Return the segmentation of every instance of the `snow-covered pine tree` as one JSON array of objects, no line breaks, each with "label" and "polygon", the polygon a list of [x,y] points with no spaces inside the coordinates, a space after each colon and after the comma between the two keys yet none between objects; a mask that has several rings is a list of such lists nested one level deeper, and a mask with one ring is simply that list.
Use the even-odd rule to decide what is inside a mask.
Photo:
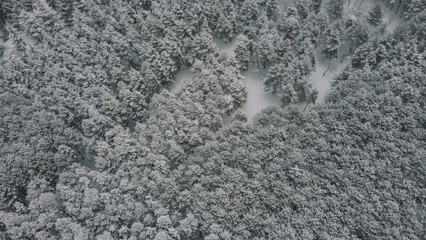
[{"label": "snow-covered pine tree", "polygon": [[382,8],[381,4],[376,4],[374,8],[370,10],[369,14],[367,19],[369,23],[370,24],[374,26],[378,26],[382,21],[382,17],[383,13],[382,12]]},{"label": "snow-covered pine tree", "polygon": [[[328,61],[330,61],[337,58],[339,53],[340,44],[339,33],[335,28],[328,28],[326,31],[325,35],[325,39],[324,46],[321,52],[324,59]],[[327,69],[324,73],[324,75],[329,69],[328,67]]]},{"label": "snow-covered pine tree", "polygon": [[322,0],[312,0],[312,8],[314,12],[318,14],[321,8]]},{"label": "snow-covered pine tree", "polygon": [[343,0],[330,0],[326,8],[328,16],[331,18],[329,19],[335,20],[341,18],[343,14]]}]

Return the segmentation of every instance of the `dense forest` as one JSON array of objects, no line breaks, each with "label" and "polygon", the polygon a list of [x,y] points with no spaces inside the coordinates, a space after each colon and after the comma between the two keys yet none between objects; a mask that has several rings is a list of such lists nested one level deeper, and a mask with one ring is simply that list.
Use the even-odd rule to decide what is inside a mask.
[{"label": "dense forest", "polygon": [[[129,239],[181,240],[200,239],[212,240],[255,239],[424,239],[426,220],[425,142],[426,138],[426,63],[426,0],[101,0],[1,0],[0,16],[0,239]],[[279,99],[279,105],[267,107],[250,120],[242,109],[247,97],[245,73],[254,69],[267,72],[263,82],[264,89]],[[322,102],[317,101],[318,91],[312,85],[311,76],[320,60],[330,67],[347,62],[333,79],[331,88]],[[214,41],[230,43],[238,41],[233,56],[225,55]],[[172,90],[176,77],[185,68],[194,73],[182,82],[179,88]],[[402,19],[393,30],[389,28],[385,13]]]}]

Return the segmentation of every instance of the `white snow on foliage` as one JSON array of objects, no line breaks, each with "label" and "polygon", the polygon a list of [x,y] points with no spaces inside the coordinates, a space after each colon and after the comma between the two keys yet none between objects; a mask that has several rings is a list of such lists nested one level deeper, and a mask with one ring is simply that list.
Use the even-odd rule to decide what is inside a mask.
[{"label": "white snow on foliage", "polygon": [[[243,105],[242,109],[247,116],[249,122],[251,122],[254,116],[266,107],[274,105],[280,105],[280,99],[270,93],[265,91],[263,84],[266,74],[266,70],[260,70],[255,66],[251,66],[248,71],[242,73],[246,80],[246,85],[248,94],[246,103]],[[331,83],[335,77],[349,62],[347,56],[341,63],[341,55],[333,62],[322,61],[321,56],[318,49],[316,56],[316,70],[311,74],[312,86],[318,90],[318,94],[317,103],[321,103],[324,99],[331,87]],[[348,15],[356,13],[366,14],[377,4],[373,1],[356,0],[354,1],[349,1],[344,10]],[[386,31],[392,32],[401,21],[400,14],[390,10],[382,3],[383,21],[386,26]],[[235,58],[235,48],[240,41],[238,36],[228,43],[222,40],[214,37],[213,41],[221,52],[230,58]],[[191,76],[190,71],[186,69],[182,71],[178,74],[176,82],[173,84],[180,86],[179,78]],[[290,0],[281,0],[280,7],[285,9],[290,4],[294,2]],[[328,67],[330,69],[324,74]]]},{"label": "white snow on foliage", "polygon": [[[340,61],[342,57],[339,53],[338,59],[332,62],[322,61],[319,49],[316,53],[316,69],[311,75],[312,84],[313,88],[317,89],[319,94],[316,102],[321,103],[324,99],[327,93],[331,87],[331,83],[336,76],[350,61],[348,57],[345,58],[343,62]],[[349,4],[345,4],[345,8],[344,10],[349,15],[356,12],[365,14],[369,12],[374,7],[376,3],[372,1],[357,0],[355,1],[350,1]],[[386,30],[389,32],[393,31],[398,25],[401,22],[400,13],[396,13],[383,5],[386,5],[382,3],[383,21],[386,25]],[[330,69],[323,75],[326,70],[330,65]]]},{"label": "white snow on foliage", "polygon": [[[179,91],[185,80],[190,79],[194,76],[194,72],[188,67],[184,66],[175,76],[175,80],[170,87],[170,91],[175,93]],[[234,58],[235,56],[235,51],[234,51],[237,45],[240,41],[237,37],[232,42],[228,42],[226,43],[222,40],[217,38],[213,38],[213,41],[221,52],[225,54],[230,58]]]}]

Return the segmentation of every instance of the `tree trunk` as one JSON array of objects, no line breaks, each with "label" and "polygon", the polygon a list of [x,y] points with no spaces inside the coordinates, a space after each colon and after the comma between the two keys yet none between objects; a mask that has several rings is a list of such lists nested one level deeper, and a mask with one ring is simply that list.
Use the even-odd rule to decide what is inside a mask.
[{"label": "tree trunk", "polygon": [[348,54],[343,54],[340,62],[341,64],[343,62],[345,58]]},{"label": "tree trunk", "polygon": [[305,111],[308,106],[310,102],[311,101],[308,101],[303,110],[303,113]]},{"label": "tree trunk", "polygon": [[329,66],[328,66],[328,67],[323,74],[324,77],[326,73],[329,69],[331,67]]},{"label": "tree trunk", "polygon": [[80,161],[86,161],[86,160],[83,154],[79,151],[77,147],[73,147],[73,151],[74,150],[78,153],[82,160]]},{"label": "tree trunk", "polygon": [[395,12],[395,15],[397,13],[402,3],[402,0],[400,0],[399,4]]},{"label": "tree trunk", "polygon": [[258,69],[260,69],[259,61],[259,57],[257,55],[256,57],[256,61]]}]

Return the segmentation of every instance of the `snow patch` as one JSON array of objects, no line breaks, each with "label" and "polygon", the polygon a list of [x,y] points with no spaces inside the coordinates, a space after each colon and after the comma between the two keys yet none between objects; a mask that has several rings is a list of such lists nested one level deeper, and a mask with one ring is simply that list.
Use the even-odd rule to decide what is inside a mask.
[{"label": "snow patch", "polygon": [[386,25],[386,30],[389,32],[393,32],[393,31],[402,21],[401,16],[400,14],[390,10],[391,9],[383,6],[382,5],[383,15],[383,21]]},{"label": "snow patch", "polygon": [[241,41],[239,37],[238,36],[234,38],[229,42],[224,42],[223,40],[216,37],[213,37],[213,42],[216,44],[217,48],[229,58],[235,58],[235,50],[237,46]]},{"label": "snow patch", "polygon": [[[263,82],[267,72],[266,70],[259,70],[256,65],[251,65],[249,69],[241,75],[245,76],[246,84],[246,88],[248,93],[247,97],[247,101],[243,104],[242,109],[246,115],[249,123],[251,123],[255,115],[268,106],[277,105],[279,106],[281,102],[279,98],[264,90]],[[216,45],[220,51],[230,58],[235,58],[235,50],[237,46],[241,41],[241,37],[237,36],[230,42],[225,42],[222,40],[215,37],[214,36],[213,41]],[[224,116],[224,126],[228,125],[231,121],[232,117],[230,116]]]},{"label": "snow patch", "polygon": [[333,72],[328,72],[324,77],[323,74],[327,68],[328,67],[321,64],[316,64],[316,70],[312,73],[311,77],[312,81],[312,87],[316,89],[318,92],[318,97],[316,101],[318,103],[322,102],[324,99],[326,94],[329,90],[331,87],[331,82],[334,76]]},{"label": "snow patch", "polygon": [[[311,82],[313,88],[317,89],[318,93],[318,97],[316,101],[317,103],[321,103],[324,99],[331,87],[331,83],[334,79],[337,74],[341,72],[341,71],[350,61],[347,56],[343,61],[336,60],[331,62],[323,61],[321,58],[321,54],[319,48],[316,52],[316,58],[315,71],[311,75]],[[341,59],[340,55],[337,59]],[[326,72],[327,68],[329,70]]]},{"label": "snow patch", "polygon": [[242,74],[246,80],[246,85],[248,94],[247,97],[247,101],[243,104],[242,109],[246,115],[249,123],[251,123],[255,115],[265,108],[269,106],[277,105],[280,106],[281,102],[278,96],[275,96],[268,92],[264,90],[264,79],[266,75],[266,71],[264,70],[254,69],[254,67],[250,67],[249,70]]},{"label": "snow patch", "polygon": [[170,91],[175,93],[179,91],[185,80],[190,79],[195,75],[194,72],[192,72],[190,68],[185,66],[177,73],[175,77],[175,81],[171,84],[170,89]]},{"label": "snow patch", "polygon": [[10,56],[14,47],[14,46],[13,42],[11,38],[10,37],[7,41],[2,43],[3,53],[3,57]]}]

